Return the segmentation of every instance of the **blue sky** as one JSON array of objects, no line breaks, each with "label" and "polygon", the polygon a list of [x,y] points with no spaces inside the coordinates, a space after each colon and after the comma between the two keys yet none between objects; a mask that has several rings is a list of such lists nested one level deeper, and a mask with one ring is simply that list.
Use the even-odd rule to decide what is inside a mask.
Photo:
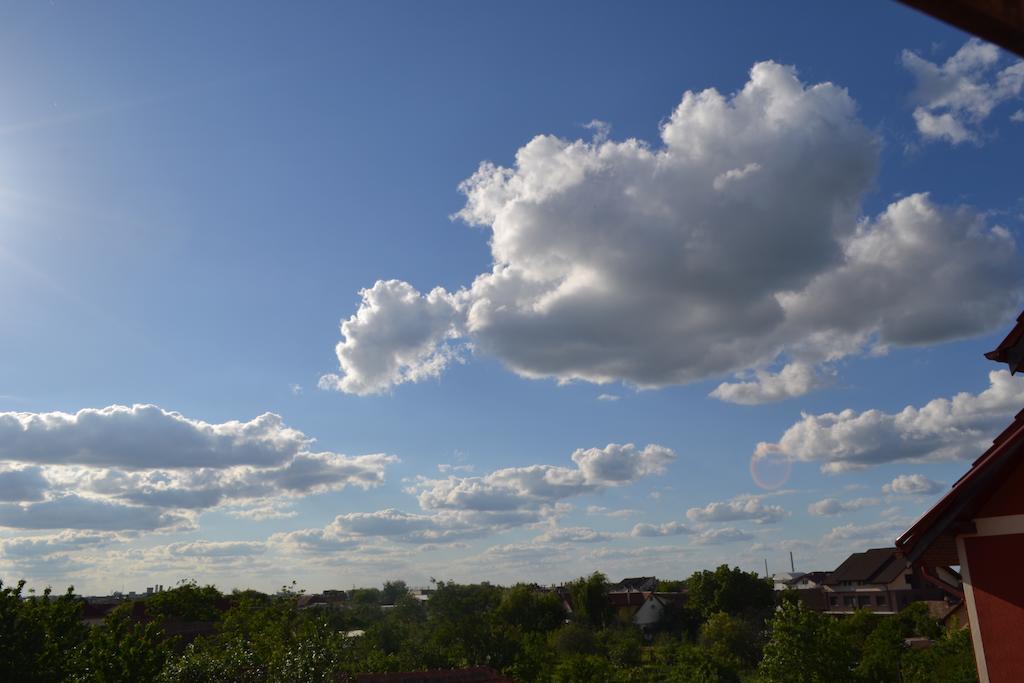
[{"label": "blue sky", "polygon": [[[852,549],[889,543],[953,481],[1022,404],[1024,389],[984,360],[1019,310],[1024,282],[1018,251],[1024,212],[1018,165],[1024,134],[1021,61],[893,2],[852,7],[579,3],[393,3],[224,6],[7,6],[0,15],[0,461],[0,576],[97,592],[190,578],[269,590],[293,579],[312,589],[378,583],[384,578],[560,581],[591,571],[678,577],[721,562],[782,571],[792,549],[800,569],[830,569]],[[789,477],[771,490],[756,485],[750,470],[763,456],[787,463]]]}]

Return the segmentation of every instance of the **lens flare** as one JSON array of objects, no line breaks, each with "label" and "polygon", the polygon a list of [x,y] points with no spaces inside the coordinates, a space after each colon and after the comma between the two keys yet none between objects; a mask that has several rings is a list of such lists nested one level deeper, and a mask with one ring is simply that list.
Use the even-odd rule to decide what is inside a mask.
[{"label": "lens flare", "polygon": [[790,477],[792,469],[792,460],[783,453],[775,449],[759,448],[751,458],[750,465],[751,476],[756,485],[762,489],[771,490],[779,489],[787,483]]}]

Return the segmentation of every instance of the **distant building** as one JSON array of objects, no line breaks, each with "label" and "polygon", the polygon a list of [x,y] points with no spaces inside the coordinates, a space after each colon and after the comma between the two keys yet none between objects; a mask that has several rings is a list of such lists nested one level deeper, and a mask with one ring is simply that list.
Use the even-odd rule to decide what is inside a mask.
[{"label": "distant building", "polygon": [[896,548],[878,548],[852,554],[835,570],[824,579],[823,584],[827,604],[825,612],[835,614],[851,613],[859,609],[868,609],[877,613],[894,614],[915,601],[930,600],[942,600],[950,596],[950,592],[925,581],[903,558]]},{"label": "distant building", "polygon": [[803,572],[782,572],[774,574],[772,577],[774,591],[781,591],[789,589],[792,582],[803,576]]},{"label": "distant building", "polygon": [[623,623],[631,623],[637,613],[657,587],[657,577],[634,577],[624,579],[608,587],[607,600],[614,610],[618,620]]},{"label": "distant building", "polygon": [[613,585],[609,586],[609,593],[630,591],[639,592],[654,592],[657,588],[658,582],[656,577],[645,577],[625,578]]},{"label": "distant building", "polygon": [[632,618],[633,624],[639,627],[644,633],[648,633],[656,629],[659,625],[673,609],[680,609],[689,596],[685,593],[654,592],[650,594],[643,604],[637,609]]},{"label": "distant building", "polygon": [[797,590],[807,590],[819,588],[824,582],[829,573],[825,571],[813,571],[805,574],[801,574],[790,582],[786,587]]}]

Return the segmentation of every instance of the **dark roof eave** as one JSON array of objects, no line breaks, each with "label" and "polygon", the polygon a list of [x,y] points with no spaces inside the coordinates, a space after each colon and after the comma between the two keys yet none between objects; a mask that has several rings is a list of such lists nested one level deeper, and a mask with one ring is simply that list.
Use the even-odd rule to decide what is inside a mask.
[{"label": "dark roof eave", "polygon": [[980,2],[976,0],[899,0],[903,3],[938,19],[1018,54],[1024,57],[1024,13],[1019,2],[1006,1],[1000,2]]},{"label": "dark roof eave", "polygon": [[954,484],[953,488],[929,510],[895,542],[908,561],[916,562],[937,539],[950,530],[959,531],[958,524],[969,524],[972,504],[977,494],[990,486],[1009,465],[1015,463],[1024,443],[1024,426],[1019,416],[1011,426],[1012,433],[1008,435],[1001,434],[993,447],[979,458],[968,472]]}]

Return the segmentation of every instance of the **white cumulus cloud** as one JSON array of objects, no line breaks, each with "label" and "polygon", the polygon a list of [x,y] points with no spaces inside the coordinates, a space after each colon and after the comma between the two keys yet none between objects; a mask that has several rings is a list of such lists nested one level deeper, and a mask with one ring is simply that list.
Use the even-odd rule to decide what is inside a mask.
[{"label": "white cumulus cloud", "polygon": [[341,374],[327,374],[320,379],[319,387],[357,394],[381,393],[396,384],[436,377],[457,355],[456,349],[444,342],[460,335],[461,307],[457,298],[438,287],[424,296],[407,283],[395,280],[377,282],[374,286],[361,291],[362,302],[357,313],[341,323],[342,341],[335,346]]},{"label": "white cumulus cloud", "polygon": [[883,485],[883,492],[887,494],[908,495],[928,495],[937,493],[943,490],[944,484],[930,479],[922,474],[913,474],[909,475],[900,475],[895,478],[889,483]]},{"label": "white cumulus cloud", "polygon": [[985,451],[992,439],[1024,402],[1024,383],[1012,377],[1007,370],[989,372],[990,387],[977,394],[962,392],[950,398],[937,398],[920,407],[908,406],[895,414],[876,410],[856,411],[848,409],[840,412],[817,415],[804,414],[800,421],[788,428],[777,443],[760,442],[755,451],[755,458],[780,453],[795,460],[821,463],[823,472],[834,473],[897,461],[921,462],[973,458]]},{"label": "white cumulus cloud", "polygon": [[150,404],[81,410],[76,413],[0,412],[0,526],[25,529],[151,530],[194,525],[196,512],[224,505],[250,504],[355,486],[366,489],[383,483],[385,467],[397,460],[393,455],[375,454],[352,456],[312,450],[316,440],[284,424],[281,417],[270,412],[246,422],[207,423]]},{"label": "white cumulus cloud", "polygon": [[716,389],[717,398],[752,403],[786,398],[817,388],[824,376],[812,366],[877,345],[927,344],[984,332],[999,324],[1020,299],[1022,274],[1011,235],[970,210],[946,208],[920,193],[896,202],[875,219],[861,217],[861,198],[874,180],[880,140],[858,120],[855,103],[844,89],[830,83],[805,85],[792,68],[764,61],[753,66],[747,84],[729,96],[712,89],[687,93],[662,127],[659,146],[632,139],[568,140],[541,134],[518,150],[511,168],[485,163],[460,187],[467,200],[457,217],[489,230],[493,267],[461,290],[421,293],[406,282],[382,280],[365,290],[359,310],[342,324],[338,373],[323,377],[323,387],[359,394],[386,392],[397,384],[437,376],[457,355],[461,344],[499,360],[522,377],[659,387],[767,367],[786,359],[784,370]]},{"label": "white cumulus cloud", "polygon": [[687,512],[687,517],[693,522],[723,522],[728,521],[751,520],[760,524],[775,523],[785,518],[789,514],[779,505],[765,505],[759,496],[739,496],[728,501],[710,503],[703,507],[692,507]]},{"label": "white cumulus cloud", "polygon": [[722,401],[746,405],[755,405],[778,401],[803,395],[828,383],[830,378],[809,364],[796,362],[786,364],[777,374],[761,370],[755,371],[755,380],[721,384],[709,395]]},{"label": "white cumulus cloud", "polygon": [[972,38],[940,66],[910,51],[903,51],[902,64],[915,77],[915,88],[910,98],[916,106],[913,115],[919,132],[926,138],[942,139],[954,144],[970,141],[980,141],[980,126],[997,106],[1007,101],[1019,98],[1024,87],[1024,62],[1018,60],[1000,69],[1000,64],[1005,63],[997,46]]}]

